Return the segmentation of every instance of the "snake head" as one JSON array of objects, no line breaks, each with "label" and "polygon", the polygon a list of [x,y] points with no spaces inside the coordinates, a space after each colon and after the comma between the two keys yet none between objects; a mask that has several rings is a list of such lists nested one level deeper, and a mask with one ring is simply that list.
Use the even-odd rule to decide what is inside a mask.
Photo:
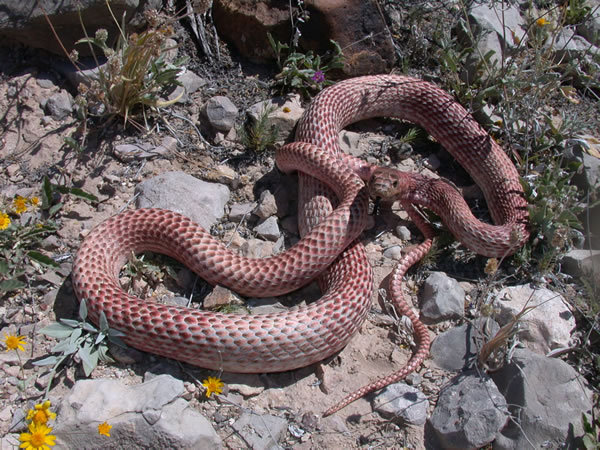
[{"label": "snake head", "polygon": [[405,173],[395,169],[383,168],[377,168],[371,176],[368,183],[368,187],[370,195],[373,199],[390,200],[397,199],[403,192],[407,192],[410,188],[412,184],[410,176]]}]

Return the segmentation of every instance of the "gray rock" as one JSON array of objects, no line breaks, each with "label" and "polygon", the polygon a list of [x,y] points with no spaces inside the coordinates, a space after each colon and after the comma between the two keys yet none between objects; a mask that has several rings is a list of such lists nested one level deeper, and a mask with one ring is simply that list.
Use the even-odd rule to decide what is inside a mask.
[{"label": "gray rock", "polygon": [[270,191],[266,190],[261,193],[258,204],[253,213],[262,219],[266,219],[277,214],[277,205],[276,200],[273,194]]},{"label": "gray rock", "polygon": [[391,246],[386,248],[383,252],[383,256],[389,259],[395,260],[398,261],[402,256],[402,247],[398,245],[393,245]]},{"label": "gray rock", "polygon": [[230,196],[230,192],[227,186],[203,181],[181,172],[167,172],[141,183],[136,187],[135,192],[139,195],[136,200],[136,207],[141,208],[154,207],[168,209],[182,214],[190,218],[201,226],[208,230],[224,213],[224,208]]},{"label": "gray rock", "polygon": [[238,222],[244,218],[244,217],[249,218],[256,205],[255,203],[245,203],[241,204],[232,204],[229,215],[229,220],[234,222]]},{"label": "gray rock", "polygon": [[587,276],[591,277],[596,281],[596,285],[600,285],[600,251],[596,250],[572,250],[563,256],[562,265],[564,272],[576,277]]},{"label": "gray rock", "polygon": [[167,136],[163,140],[161,144],[157,146],[149,143],[123,144],[114,145],[113,151],[116,158],[123,162],[130,162],[136,160],[149,158],[159,156],[164,156],[169,154],[176,150],[177,144],[177,140],[171,136]]},{"label": "gray rock", "polygon": [[571,331],[576,327],[575,319],[569,308],[565,299],[559,294],[544,288],[534,288],[528,285],[523,285],[503,288],[497,295],[492,305],[500,310],[496,318],[501,326],[508,323],[527,306],[535,307],[522,317],[523,330],[519,334],[519,339],[531,350],[544,354],[554,349],[568,346],[571,336]]},{"label": "gray rock", "polygon": [[498,324],[490,319],[476,319],[473,324],[464,324],[450,329],[438,335],[432,343],[430,352],[436,365],[441,368],[452,371],[459,371],[472,366],[483,344],[493,337],[500,328]]},{"label": "gray rock", "polygon": [[261,415],[248,412],[244,412],[237,421],[233,423],[232,427],[239,433],[250,448],[258,450],[273,450],[281,448],[278,444],[282,439],[288,427],[288,422],[283,418],[270,415]]},{"label": "gray rock", "polygon": [[532,448],[562,448],[565,443],[570,444],[565,448],[576,448],[571,437],[583,435],[582,413],[590,411],[592,407],[592,394],[585,386],[585,382],[574,368],[561,360],[544,357],[525,349],[518,349],[514,353],[511,363],[494,373],[493,378],[509,405],[509,409],[517,423],[509,422],[497,437],[494,448],[500,450]]},{"label": "gray rock", "polygon": [[281,235],[276,217],[271,216],[257,225],[254,229],[258,236],[271,241],[277,241]]},{"label": "gray rock", "polygon": [[357,157],[362,155],[364,151],[363,146],[361,146],[361,137],[360,133],[352,132],[353,131],[342,130],[339,134],[339,143],[340,147],[345,153],[350,154]]},{"label": "gray rock", "polygon": [[560,59],[567,58],[572,59],[583,56],[587,58],[600,54],[600,49],[594,45],[591,44],[584,38],[575,34],[575,30],[572,28],[564,27],[559,31],[557,33],[556,38],[552,41],[553,49],[555,53],[555,58]]},{"label": "gray rock", "polygon": [[238,112],[238,108],[232,103],[230,99],[224,96],[215,96],[208,100],[204,107],[204,113],[208,120],[211,126],[217,130],[224,132],[227,132],[233,128]]},{"label": "gray rock", "polygon": [[126,386],[116,380],[104,379],[77,381],[70,392],[62,401],[54,430],[60,437],[63,445],[67,448],[101,448],[107,445],[105,437],[98,434],[97,428],[100,423],[107,422],[111,427],[110,447],[118,448],[153,448],[160,442],[160,447],[177,449],[196,448],[217,449],[221,447],[221,441],[208,420],[188,406],[188,402],[179,397],[185,393],[183,382],[167,375],[161,375],[140,385]]},{"label": "gray rock", "polygon": [[301,105],[300,96],[297,94],[291,94],[286,96],[273,98],[273,99],[257,103],[252,106],[247,110],[247,114],[251,121],[257,122],[266,109],[270,111],[268,118],[269,122],[269,126],[274,126],[277,130],[277,141],[282,142],[290,138],[296,124],[302,115],[304,111]]},{"label": "gray rock", "polygon": [[424,425],[427,418],[427,409],[429,405],[427,397],[419,390],[404,383],[395,383],[388,386],[373,399],[373,409],[380,413],[384,417],[392,419],[400,418],[405,423],[416,425]]},{"label": "gray rock", "polygon": [[592,6],[592,12],[588,18],[582,23],[577,25],[576,29],[578,34],[582,36],[589,42],[597,46],[600,46],[600,10],[598,7],[598,3],[597,1],[593,3],[587,2],[586,1],[586,5]]},{"label": "gray rock", "polygon": [[207,81],[190,70],[186,70],[185,72],[177,76],[177,80],[182,84],[176,87],[168,96],[168,100],[173,100],[179,97],[178,103],[184,103],[190,101],[190,94],[195,92],[207,83]]},{"label": "gray rock", "polygon": [[465,293],[463,289],[456,280],[449,277],[444,272],[432,272],[430,276],[426,279],[421,292],[421,310],[423,317],[431,321],[437,322],[450,319],[459,318],[464,315],[464,309]]},{"label": "gray rock", "polygon": [[[17,41],[29,47],[45,49],[58,55],[63,59],[65,55],[61,43],[69,53],[75,47],[82,55],[90,53],[88,45],[74,45],[82,37],[81,22],[93,34],[95,30],[102,28],[107,29],[110,37],[115,37],[118,32],[118,26],[111,16],[104,0],[63,0],[59,2],[52,0],[42,0],[35,2],[27,2],[8,0],[0,0],[0,35],[4,44],[8,41]],[[143,11],[149,8],[160,9],[162,1],[158,0],[128,0],[111,3],[111,8],[120,25],[123,18],[126,26],[125,33],[129,34],[134,28],[144,26]],[[54,24],[60,43],[55,37],[45,18],[46,13],[49,21]],[[96,50],[98,55],[102,54],[100,50]]]},{"label": "gray rock", "polygon": [[405,226],[401,225],[403,226],[397,226],[395,230],[396,235],[401,239],[404,241],[410,241],[411,237],[411,233],[409,229]]},{"label": "gray rock", "polygon": [[436,407],[431,417],[430,422],[444,448],[462,448],[466,449],[483,447],[493,441],[498,433],[504,426],[508,420],[508,410],[506,401],[492,380],[486,375],[481,376],[474,372],[459,375],[440,391]]},{"label": "gray rock", "polygon": [[[490,59],[490,64],[499,64],[503,57],[509,56],[510,50],[519,44],[513,40],[513,34],[522,41],[526,39],[526,33],[527,27],[517,5],[513,5],[508,3],[495,3],[491,4],[487,3],[473,3],[469,10],[469,21],[477,42],[478,51],[472,53],[477,56],[484,55],[491,51],[495,52]],[[473,45],[468,42],[469,37],[459,32],[462,39],[467,41],[467,45]],[[476,65],[477,61],[471,61],[471,71]]]},{"label": "gray rock", "polygon": [[48,98],[45,105],[45,109],[48,114],[52,116],[55,120],[59,121],[64,119],[70,115],[73,110],[72,106],[73,100],[70,94],[66,90],[62,90],[59,92],[54,94]]}]

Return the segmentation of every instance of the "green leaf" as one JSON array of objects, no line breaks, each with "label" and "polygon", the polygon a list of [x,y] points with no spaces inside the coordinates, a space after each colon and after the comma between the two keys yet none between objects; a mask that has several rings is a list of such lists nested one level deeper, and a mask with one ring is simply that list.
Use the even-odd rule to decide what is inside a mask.
[{"label": "green leaf", "polygon": [[102,333],[108,334],[107,333],[109,329],[109,325],[105,314],[104,311],[101,311],[99,321],[99,327]]},{"label": "green leaf", "polygon": [[86,376],[89,377],[93,371],[96,367],[98,362],[98,351],[92,351],[91,347],[87,346],[79,349],[78,355],[80,356]]},{"label": "green leaf", "polygon": [[60,359],[56,356],[49,356],[47,357],[37,361],[31,363],[35,366],[39,366],[56,365],[59,360]]},{"label": "green leaf", "polygon": [[15,279],[10,279],[4,281],[0,283],[0,292],[7,292],[20,289],[26,287],[25,283]]},{"label": "green leaf", "polygon": [[84,330],[90,333],[98,333],[98,329],[88,322],[81,323]]},{"label": "green leaf", "polygon": [[9,271],[9,266],[6,260],[0,260],[0,274],[6,275]]},{"label": "green leaf", "polygon": [[57,322],[56,322],[49,325],[38,331],[38,333],[51,337],[58,339],[63,339],[69,337],[73,333],[74,329],[70,327]]},{"label": "green leaf", "polygon": [[72,328],[73,329],[79,328],[81,326],[81,322],[77,320],[60,318],[60,322]]},{"label": "green leaf", "polygon": [[87,307],[85,298],[80,301],[79,314],[79,316],[82,321],[85,321],[88,315]]},{"label": "green leaf", "polygon": [[52,206],[49,210],[49,217],[52,217],[57,214],[60,209],[65,205],[62,202]]},{"label": "green leaf", "polygon": [[92,202],[98,202],[99,200],[97,197],[79,188],[70,188],[70,193],[78,197],[79,197],[83,198]]},{"label": "green leaf", "polygon": [[69,339],[65,339],[61,341],[52,349],[53,354],[54,353],[61,353],[64,355],[69,355],[74,353],[78,350],[78,346],[70,341]]},{"label": "green leaf", "polygon": [[60,264],[59,264],[51,258],[37,251],[29,251],[27,255],[31,259],[43,265],[51,267],[58,268],[60,267]]},{"label": "green leaf", "polygon": [[53,196],[53,190],[52,185],[48,177],[44,176],[42,183],[42,193],[41,195],[42,199],[42,203],[41,208],[44,210],[48,210],[52,204]]}]

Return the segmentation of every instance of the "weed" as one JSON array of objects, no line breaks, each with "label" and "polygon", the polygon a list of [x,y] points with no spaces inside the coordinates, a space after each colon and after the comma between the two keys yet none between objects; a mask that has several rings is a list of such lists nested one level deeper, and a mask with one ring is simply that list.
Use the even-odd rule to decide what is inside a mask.
[{"label": "weed", "polygon": [[[146,18],[150,27],[140,34],[134,33],[126,37],[124,30],[124,23],[120,25],[114,16],[107,0],[106,5],[119,29],[119,36],[114,50],[107,45],[108,33],[103,29],[97,30],[93,38],[88,36],[83,23],[82,27],[86,37],[79,40],[77,44],[88,44],[93,51],[94,46],[102,51],[107,60],[101,67],[94,53],[98,70],[97,75],[78,87],[79,94],[76,101],[84,115],[121,116],[125,127],[130,122],[137,127],[142,128],[132,117],[140,111],[145,117],[145,107],[156,108],[168,105],[178,100],[165,101],[160,98],[180,84],[176,77],[186,60],[180,59],[171,63],[167,62],[166,55],[170,49],[167,45],[167,38],[173,34],[173,28],[166,20],[153,11],[146,11]],[[75,63],[78,57],[72,54],[68,56]]]},{"label": "weed", "polygon": [[258,153],[273,148],[277,140],[279,131],[277,126],[272,124],[269,117],[276,108],[271,105],[262,108],[257,119],[249,119],[238,131],[240,141],[245,147],[249,148]]},{"label": "weed", "polygon": [[53,366],[48,384],[47,392],[52,384],[52,380],[59,368],[71,361],[77,355],[81,362],[86,376],[89,376],[96,367],[99,361],[114,362],[108,355],[108,341],[120,346],[126,346],[120,339],[124,334],[116,330],[110,329],[104,311],[99,314],[99,329],[87,321],[87,308],[85,300],[81,300],[79,310],[79,320],[61,319],[40,330],[38,333],[61,340],[51,351],[60,355],[53,355],[33,363],[38,366]]},{"label": "weed", "polygon": [[582,440],[583,448],[586,450],[596,450],[600,449],[600,422],[597,418],[590,421],[584,412],[582,415],[584,431],[584,435]]},{"label": "weed", "polygon": [[23,215],[28,209],[37,208],[39,201],[38,197],[25,198],[17,195],[11,202],[4,201],[0,203],[0,293],[9,292],[24,288],[27,284],[21,279],[27,274],[26,266],[37,264],[47,267],[55,268],[59,266],[53,259],[38,250],[43,239],[56,231],[56,226],[53,222],[40,219],[35,213],[27,217]]},{"label": "weed", "polygon": [[[280,73],[275,76],[274,85],[279,87],[282,92],[285,92],[298,89],[305,97],[310,97],[310,93],[318,92],[325,87],[333,84],[334,82],[326,77],[327,72],[336,69],[341,69],[343,66],[343,53],[341,48],[337,42],[330,40],[334,50],[323,56],[316,55],[310,50],[306,53],[300,53],[294,47],[290,50],[290,46],[274,40],[272,36],[268,33],[268,38],[271,46],[276,56]],[[326,65],[323,61],[327,61]]]}]

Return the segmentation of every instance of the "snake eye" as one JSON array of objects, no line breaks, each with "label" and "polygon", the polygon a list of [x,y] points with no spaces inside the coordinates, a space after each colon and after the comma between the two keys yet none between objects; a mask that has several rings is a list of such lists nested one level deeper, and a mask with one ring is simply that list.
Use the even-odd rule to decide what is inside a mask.
[{"label": "snake eye", "polygon": [[398,185],[398,181],[397,179],[392,182],[392,187],[395,189],[397,189]]}]

